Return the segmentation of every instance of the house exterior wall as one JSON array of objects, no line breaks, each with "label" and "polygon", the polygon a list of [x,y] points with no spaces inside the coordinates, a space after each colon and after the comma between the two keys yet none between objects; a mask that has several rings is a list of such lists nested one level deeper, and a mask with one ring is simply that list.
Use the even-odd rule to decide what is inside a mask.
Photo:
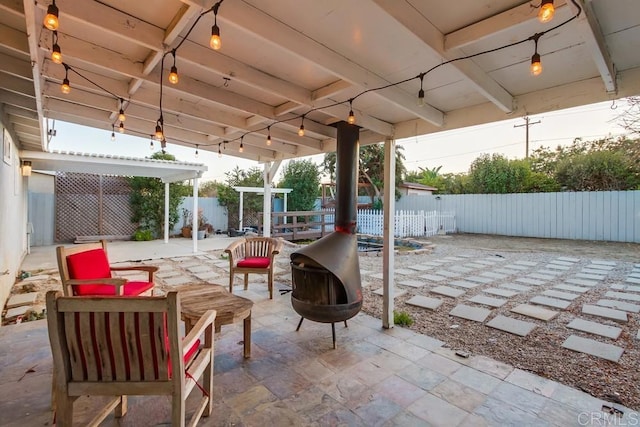
[{"label": "house exterior wall", "polygon": [[0,305],[3,309],[27,250],[27,237],[26,233],[27,227],[27,178],[21,176],[20,161],[16,144],[8,135],[2,122],[0,122],[0,137],[2,141],[0,148],[2,156],[0,163]]}]

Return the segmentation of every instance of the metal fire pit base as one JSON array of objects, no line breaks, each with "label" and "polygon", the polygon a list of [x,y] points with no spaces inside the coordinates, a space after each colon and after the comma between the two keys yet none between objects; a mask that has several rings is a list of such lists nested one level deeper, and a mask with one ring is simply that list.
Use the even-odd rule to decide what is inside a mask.
[{"label": "metal fire pit base", "polygon": [[[337,349],[335,330],[335,322],[331,322],[332,332],[333,349]],[[303,322],[304,318],[305,317],[301,317],[301,318],[296,329],[296,332],[298,332]],[[348,327],[347,322],[345,319],[344,322],[345,327]]]}]

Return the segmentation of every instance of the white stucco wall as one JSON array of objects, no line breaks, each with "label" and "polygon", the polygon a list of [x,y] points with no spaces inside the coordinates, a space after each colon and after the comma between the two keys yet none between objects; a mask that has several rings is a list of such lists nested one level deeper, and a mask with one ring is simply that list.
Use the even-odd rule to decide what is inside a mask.
[{"label": "white stucco wall", "polygon": [[4,308],[7,299],[27,250],[26,230],[27,206],[27,178],[22,177],[20,171],[20,160],[18,156],[18,148],[14,141],[10,140],[6,144],[4,139],[9,135],[5,132],[4,125],[0,122],[0,152],[1,157],[0,162],[0,307]]}]

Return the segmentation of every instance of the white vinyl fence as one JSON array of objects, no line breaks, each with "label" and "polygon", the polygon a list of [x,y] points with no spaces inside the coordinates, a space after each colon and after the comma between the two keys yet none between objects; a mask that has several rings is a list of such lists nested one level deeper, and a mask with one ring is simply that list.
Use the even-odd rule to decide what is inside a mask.
[{"label": "white vinyl fence", "polygon": [[[444,232],[456,232],[455,212],[421,211],[407,211],[401,210],[395,212],[395,237],[427,237],[435,235],[441,230]],[[380,236],[383,234],[383,211],[379,210],[358,210],[357,219],[358,229],[358,233]]]}]

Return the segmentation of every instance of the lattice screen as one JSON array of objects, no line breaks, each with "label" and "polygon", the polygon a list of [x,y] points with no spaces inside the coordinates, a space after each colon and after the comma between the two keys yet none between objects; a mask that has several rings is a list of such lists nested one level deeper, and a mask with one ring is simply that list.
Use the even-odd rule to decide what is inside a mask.
[{"label": "lattice screen", "polygon": [[78,236],[109,236],[130,235],[135,232],[138,224],[131,223],[132,212],[129,203],[130,188],[125,178],[121,177],[59,172],[56,176],[55,184],[56,202],[56,241],[61,242],[73,241]]}]

